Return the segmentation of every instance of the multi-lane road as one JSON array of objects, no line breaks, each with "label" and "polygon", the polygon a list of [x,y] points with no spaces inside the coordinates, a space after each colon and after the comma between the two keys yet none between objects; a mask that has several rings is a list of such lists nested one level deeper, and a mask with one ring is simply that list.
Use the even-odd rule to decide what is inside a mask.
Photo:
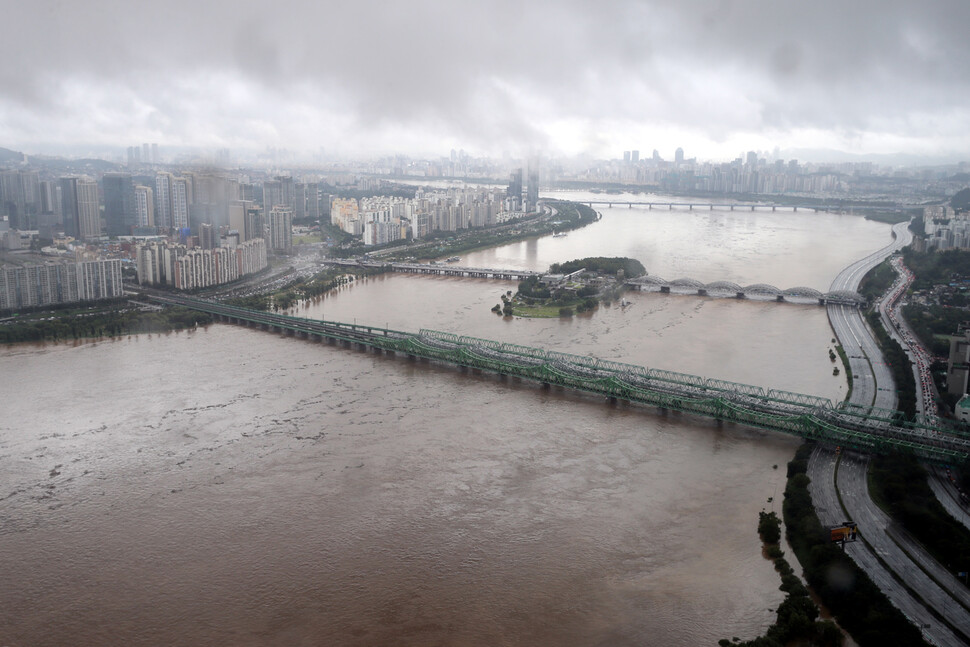
[{"label": "multi-lane road", "polygon": [[[853,379],[852,402],[861,406],[893,409],[896,405],[895,387],[891,373],[881,360],[882,355],[859,309],[840,305],[828,306],[829,320],[838,339],[848,357]],[[830,291],[841,290],[856,291],[863,277],[886,258],[910,243],[913,238],[906,222],[893,226],[894,239],[892,243],[845,268],[832,283]]]},{"label": "multi-lane road", "polygon": [[[908,581],[914,575],[915,565],[897,561],[899,550],[890,552],[883,547],[874,552],[864,542],[846,543],[845,551],[867,574],[870,578],[913,623],[922,629],[925,637],[934,644],[955,647],[968,644],[966,640],[936,618],[920,598],[926,599],[921,593],[913,594],[893,576],[894,571]],[[809,487],[816,511],[823,526],[836,525],[846,520],[846,514],[842,509],[834,482],[837,455],[830,451],[815,451],[809,459],[808,474],[812,480]],[[955,615],[959,607],[956,602],[946,603],[937,586],[934,592],[949,621]],[[861,496],[868,498],[868,493],[843,493],[843,501],[848,503]],[[848,460],[842,460],[839,471],[839,479],[843,481],[842,471],[848,466]],[[867,531],[863,524],[853,518],[860,526],[860,530]],[[930,589],[934,586],[931,580],[925,589]]]},{"label": "multi-lane road", "polygon": [[[847,552],[900,609],[923,630],[928,639],[940,645],[963,645],[970,642],[970,592],[945,568],[937,563],[907,534],[893,524],[887,515],[873,503],[868,491],[866,476],[868,461],[860,457],[844,457],[838,470],[838,485],[835,481],[837,460],[834,452],[818,449],[808,464],[813,499],[822,525],[835,525],[849,518],[858,523],[865,542],[847,546]],[[893,409],[897,406],[894,380],[859,309],[829,305],[828,312],[831,325],[848,357],[853,377],[852,403],[867,408]],[[894,239],[891,244],[848,267],[836,277],[830,290],[857,290],[863,276],[889,256],[909,244],[913,238],[906,222],[893,227]],[[894,576],[906,582],[905,587]]]}]

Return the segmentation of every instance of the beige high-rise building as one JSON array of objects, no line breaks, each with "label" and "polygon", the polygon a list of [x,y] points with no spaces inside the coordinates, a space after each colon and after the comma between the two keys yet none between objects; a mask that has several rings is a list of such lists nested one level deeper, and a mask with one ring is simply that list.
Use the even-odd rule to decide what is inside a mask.
[{"label": "beige high-rise building", "polygon": [[153,190],[149,187],[139,185],[135,187],[135,210],[137,227],[155,227],[154,210],[154,205]]},{"label": "beige high-rise building", "polygon": [[79,238],[83,240],[92,240],[101,236],[100,208],[97,182],[88,178],[82,178],[77,181],[77,199],[79,234]]},{"label": "beige high-rise building", "polygon": [[292,225],[293,209],[288,207],[276,206],[269,211],[269,231],[270,235],[269,246],[272,251],[287,253],[292,250]]}]

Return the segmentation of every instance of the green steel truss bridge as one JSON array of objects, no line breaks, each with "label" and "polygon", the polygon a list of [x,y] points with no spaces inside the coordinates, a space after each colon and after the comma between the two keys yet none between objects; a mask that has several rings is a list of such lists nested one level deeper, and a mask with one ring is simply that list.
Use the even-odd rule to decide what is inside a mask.
[{"label": "green steel truss bridge", "polygon": [[176,295],[146,293],[142,297],[206,312],[223,321],[289,335],[421,358],[599,395],[615,401],[621,400],[789,434],[868,453],[883,453],[895,448],[909,449],[925,460],[943,464],[957,463],[970,454],[970,434],[934,425],[926,420],[906,421],[897,412],[831,401],[820,397],[742,384],[524,346],[422,329],[417,333],[346,323],[309,319],[241,308],[212,301]]}]

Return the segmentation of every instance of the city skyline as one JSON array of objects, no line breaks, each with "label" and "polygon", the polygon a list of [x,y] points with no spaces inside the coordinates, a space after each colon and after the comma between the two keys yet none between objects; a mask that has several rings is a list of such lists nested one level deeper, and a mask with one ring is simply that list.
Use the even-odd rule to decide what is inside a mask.
[{"label": "city skyline", "polygon": [[[99,150],[155,141],[170,150],[185,147],[245,152],[284,148],[300,155],[430,154],[461,147],[480,155],[581,154],[607,158],[627,149],[673,151],[678,146],[701,159],[730,160],[740,151],[821,149],[865,156],[904,153],[942,161],[958,160],[970,146],[970,109],[965,104],[970,78],[963,65],[970,47],[960,31],[970,18],[966,3],[936,0],[917,9],[904,2],[820,3],[788,7],[765,1],[748,3],[708,2],[698,4],[615,2],[594,9],[578,2],[525,6],[499,1],[472,7],[444,7],[420,1],[404,9],[382,2],[313,7],[286,1],[271,13],[214,1],[198,8],[178,0],[165,10],[104,2],[62,6],[49,1],[18,5],[12,14],[17,24],[8,44],[18,54],[0,63],[0,146],[44,153],[58,146]],[[36,34],[47,33],[54,47],[37,47]]]}]

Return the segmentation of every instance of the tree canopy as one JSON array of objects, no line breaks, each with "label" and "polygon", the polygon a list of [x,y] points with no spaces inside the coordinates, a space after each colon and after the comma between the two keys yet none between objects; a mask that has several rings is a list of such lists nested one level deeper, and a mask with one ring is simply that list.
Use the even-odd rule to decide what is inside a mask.
[{"label": "tree canopy", "polygon": [[638,260],[625,257],[589,257],[551,265],[549,271],[554,274],[567,274],[584,269],[588,271],[616,275],[618,271],[622,270],[626,278],[641,276],[647,273],[645,268]]},{"label": "tree canopy", "polygon": [[953,209],[958,212],[970,210],[970,188],[964,188],[955,194],[951,199],[950,204]]}]

